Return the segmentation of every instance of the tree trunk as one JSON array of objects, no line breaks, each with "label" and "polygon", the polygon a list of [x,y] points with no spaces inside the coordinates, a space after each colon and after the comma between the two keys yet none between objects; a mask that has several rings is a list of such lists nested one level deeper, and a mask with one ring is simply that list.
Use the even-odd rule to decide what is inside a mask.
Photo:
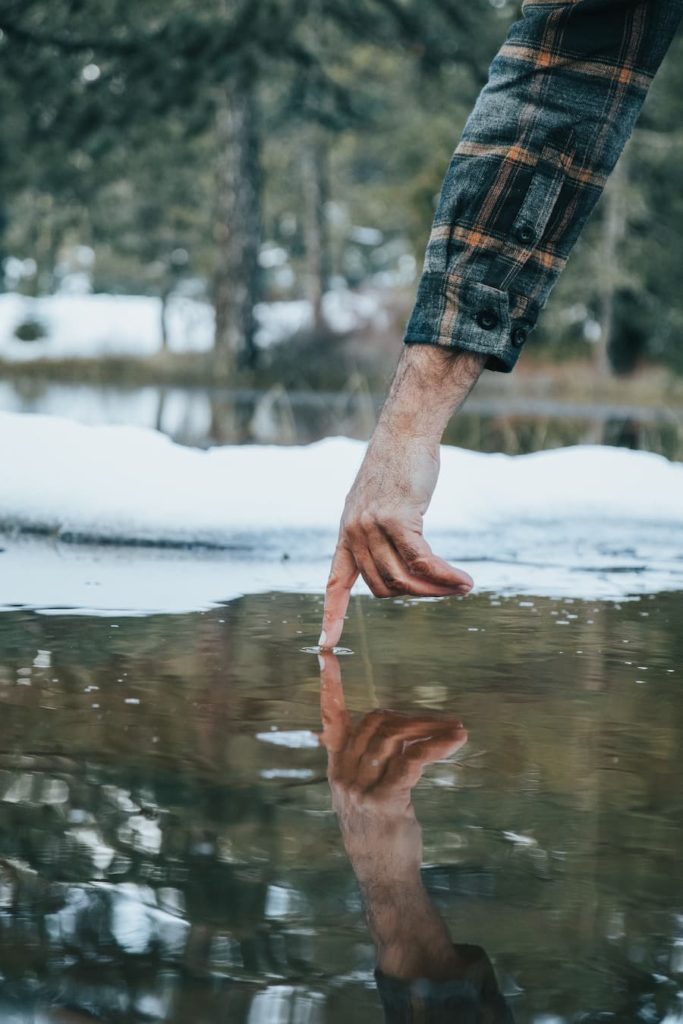
[{"label": "tree trunk", "polygon": [[168,310],[169,304],[169,299],[172,292],[172,288],[163,288],[160,298],[160,318],[161,340],[161,347],[163,352],[168,351],[169,343]]},{"label": "tree trunk", "polygon": [[626,154],[622,154],[604,192],[604,209],[600,304],[601,308],[601,336],[595,347],[595,367],[598,374],[604,378],[612,373],[610,350],[614,340],[615,320],[615,301],[617,289],[620,282],[619,248],[626,235],[628,206],[626,194],[627,186]]},{"label": "tree trunk", "polygon": [[[5,236],[7,228],[9,224],[9,218],[5,208],[0,202],[0,268],[2,268],[5,259],[8,254],[5,249]],[[5,282],[4,273],[0,272],[0,293],[5,292]]]},{"label": "tree trunk", "polygon": [[305,225],[305,240],[307,264],[307,295],[313,310],[314,328],[324,327],[323,296],[328,289],[330,276],[326,208],[329,195],[328,152],[322,130],[318,129],[311,132],[304,145],[303,170]]},{"label": "tree trunk", "polygon": [[261,238],[261,189],[260,144],[255,74],[251,66],[244,63],[230,82],[218,112],[218,131],[221,149],[217,179],[218,191],[218,212],[216,233],[217,255],[214,289],[215,317],[214,363],[216,375],[225,381],[239,365],[253,366],[256,361],[254,306],[257,300],[260,281],[258,258]]}]

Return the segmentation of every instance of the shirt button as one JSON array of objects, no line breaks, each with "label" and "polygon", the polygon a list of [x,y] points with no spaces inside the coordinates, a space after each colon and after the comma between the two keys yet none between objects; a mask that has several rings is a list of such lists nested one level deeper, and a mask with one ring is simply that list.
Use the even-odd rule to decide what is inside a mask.
[{"label": "shirt button", "polygon": [[480,311],[476,319],[477,324],[484,330],[490,330],[496,327],[500,321],[496,310],[490,307],[488,307]]},{"label": "shirt button", "polygon": [[525,342],[527,337],[527,332],[525,328],[518,326],[513,329],[511,337],[512,343],[514,347],[521,348]]},{"label": "shirt button", "polygon": [[532,227],[528,224],[522,224],[517,231],[517,238],[522,244],[527,245],[533,241],[535,236],[535,233]]}]

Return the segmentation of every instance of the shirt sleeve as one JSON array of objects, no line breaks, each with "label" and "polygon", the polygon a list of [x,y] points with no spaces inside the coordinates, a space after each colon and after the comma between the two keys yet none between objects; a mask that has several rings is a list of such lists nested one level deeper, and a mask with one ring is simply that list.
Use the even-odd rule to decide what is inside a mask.
[{"label": "shirt sleeve", "polygon": [[414,308],[406,330],[404,342],[434,344],[486,354],[488,368],[511,371],[545,303],[634,126],[649,86],[683,15],[683,0],[524,0],[521,20],[514,24],[490,68],[489,78],[468,120],[445,177],[428,245]]}]

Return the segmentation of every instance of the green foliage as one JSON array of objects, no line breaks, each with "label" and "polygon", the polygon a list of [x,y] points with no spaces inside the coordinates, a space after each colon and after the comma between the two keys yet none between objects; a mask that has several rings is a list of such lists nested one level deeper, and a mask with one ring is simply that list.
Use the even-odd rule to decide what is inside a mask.
[{"label": "green foliage", "polygon": [[[139,278],[126,221],[139,223],[142,206],[154,221],[151,232],[139,230],[141,260],[165,259],[164,252],[152,256],[153,241],[174,192],[184,194],[184,219],[196,223],[203,248],[211,251],[212,169],[221,158],[214,129],[216,105],[238,66],[248,61],[259,79],[266,131],[266,161],[278,166],[282,155],[295,164],[307,124],[324,124],[331,138],[355,153],[352,166],[343,160],[334,195],[346,202],[360,196],[359,210],[368,222],[403,208],[412,211],[415,201],[395,194],[415,170],[415,143],[407,166],[401,167],[395,131],[414,137],[435,117],[441,124],[437,161],[429,157],[428,201],[421,211],[421,236],[432,214],[431,203],[465,109],[462,101],[448,141],[444,140],[443,94],[434,86],[437,73],[456,74],[440,86],[471,101],[476,93],[472,78],[482,79],[486,62],[504,31],[504,21],[487,0],[479,0],[465,18],[449,0],[424,5],[387,0],[272,0],[258,5],[217,0],[197,7],[186,0],[109,0],[50,4],[45,0],[25,0],[0,12],[0,98],[9,114],[0,131],[0,183],[7,200],[26,194],[37,205],[48,195],[59,212],[55,243],[38,256],[43,274],[59,245],[70,238],[113,246],[131,260],[131,279]],[[24,210],[20,222],[9,226],[12,252],[34,255],[36,226]],[[393,148],[390,203],[380,196],[376,212],[362,194],[364,177],[380,193],[387,153]],[[293,179],[267,182],[274,209],[282,211],[292,190]],[[102,214],[114,201],[118,215],[108,220],[109,238],[102,229]],[[426,116],[419,81],[428,80],[425,99],[437,113]],[[301,195],[291,213],[300,220]],[[425,171],[419,177],[425,194]]]},{"label": "green foliage", "polygon": [[[0,261],[7,253],[37,262],[37,276],[24,289],[41,293],[57,286],[59,260],[74,245],[90,245],[95,252],[94,281],[96,289],[165,295],[187,280],[211,294],[217,247],[217,171],[227,158],[215,127],[217,110],[237,71],[247,68],[257,87],[262,118],[263,238],[286,254],[287,273],[264,271],[265,298],[304,295],[306,274],[305,189],[301,155],[312,128],[323,133],[329,156],[331,205],[328,212],[331,273],[355,284],[412,256],[419,268],[443,174],[491,59],[520,6],[500,0],[322,0],[208,0],[199,6],[187,0],[69,0],[7,0],[0,13]],[[681,168],[683,108],[683,41],[678,38],[654,85],[627,155],[622,189],[625,235],[614,265],[606,268],[602,247],[604,202],[593,217],[535,335],[533,347],[553,357],[590,354],[597,324],[603,321],[606,290],[613,290],[612,365],[626,373],[645,360],[659,361],[683,373],[683,295],[678,286],[683,270],[683,175]],[[358,226],[375,228],[376,242],[358,240]]]}]

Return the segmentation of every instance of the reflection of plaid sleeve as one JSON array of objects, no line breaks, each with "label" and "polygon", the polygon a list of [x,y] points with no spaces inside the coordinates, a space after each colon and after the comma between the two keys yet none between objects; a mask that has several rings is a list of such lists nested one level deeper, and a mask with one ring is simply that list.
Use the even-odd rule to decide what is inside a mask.
[{"label": "reflection of plaid sleeve", "polygon": [[459,944],[454,946],[460,957],[462,968],[458,978],[442,982],[432,982],[425,980],[403,981],[387,977],[377,970],[375,975],[384,1011],[386,1024],[484,1024],[514,1024],[512,1013],[499,991],[493,968],[485,952],[481,947]]},{"label": "reflection of plaid sleeve", "polygon": [[405,342],[444,345],[489,354],[488,367],[510,371],[546,300],[635,123],[648,88],[683,14],[683,0],[524,0],[522,19],[512,26],[507,39],[491,65],[489,80],[468,120],[444,180],[415,304],[406,332]]}]

